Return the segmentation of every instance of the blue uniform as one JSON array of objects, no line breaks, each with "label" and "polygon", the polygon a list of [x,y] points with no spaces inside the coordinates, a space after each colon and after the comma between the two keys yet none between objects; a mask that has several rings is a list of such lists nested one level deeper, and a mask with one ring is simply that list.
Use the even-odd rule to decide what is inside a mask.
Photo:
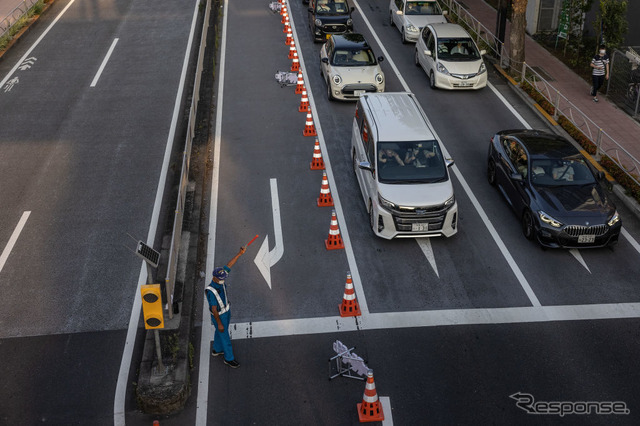
[{"label": "blue uniform", "polygon": [[223,352],[225,361],[230,361],[234,360],[234,356],[229,333],[230,313],[229,305],[226,292],[226,283],[218,284],[213,279],[210,285],[216,293],[212,292],[208,286],[205,291],[210,310],[213,307],[217,308],[218,312],[224,312],[219,314],[220,319],[224,327],[224,332],[219,332],[215,317],[211,313],[211,322],[215,329],[214,338],[212,345],[212,350],[216,352]]}]

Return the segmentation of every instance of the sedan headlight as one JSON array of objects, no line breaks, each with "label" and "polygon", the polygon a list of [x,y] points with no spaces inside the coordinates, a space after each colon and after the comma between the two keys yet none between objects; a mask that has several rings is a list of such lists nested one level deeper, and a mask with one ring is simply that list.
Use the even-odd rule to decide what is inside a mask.
[{"label": "sedan headlight", "polygon": [[455,196],[451,196],[446,202],[445,200],[444,206],[447,207],[447,208],[452,206],[455,202]]},{"label": "sedan headlight", "polygon": [[315,26],[318,27],[322,27],[323,25],[322,21],[320,19],[316,19],[314,22]]},{"label": "sedan headlight", "polygon": [[418,32],[418,27],[417,29],[414,25],[410,24],[406,27],[406,28],[408,32]]},{"label": "sedan headlight", "polygon": [[396,204],[393,203],[385,199],[378,194],[378,199],[381,206],[387,209],[396,209]]},{"label": "sedan headlight", "polygon": [[353,25],[353,22],[351,18],[349,18],[346,23],[347,26],[350,27]]},{"label": "sedan headlight", "polygon": [[382,74],[381,73],[377,73],[379,74],[376,74],[375,79],[377,84],[382,84],[384,82],[384,78]]},{"label": "sedan headlight", "polygon": [[563,226],[563,224],[555,219],[544,212],[539,210],[538,214],[541,221],[552,226],[556,228]]},{"label": "sedan headlight", "polygon": [[479,69],[478,74],[481,74],[487,71],[486,67],[484,63],[485,62],[482,62]]},{"label": "sedan headlight", "polygon": [[438,62],[436,66],[436,70],[441,73],[448,75],[449,73],[445,66]]},{"label": "sedan headlight", "polygon": [[342,81],[342,79],[340,75],[337,74],[332,77],[332,81],[337,85],[340,85]]},{"label": "sedan headlight", "polygon": [[617,223],[620,219],[619,215],[617,211],[615,211],[612,217],[609,219],[608,224],[611,227]]}]

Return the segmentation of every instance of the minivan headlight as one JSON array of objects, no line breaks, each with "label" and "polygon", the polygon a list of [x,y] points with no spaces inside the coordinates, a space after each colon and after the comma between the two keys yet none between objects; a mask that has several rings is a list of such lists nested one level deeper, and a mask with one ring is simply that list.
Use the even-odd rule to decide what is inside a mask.
[{"label": "minivan headlight", "polygon": [[445,200],[444,206],[447,207],[447,208],[452,206],[455,202],[455,196],[451,196],[446,202]]},{"label": "minivan headlight", "polygon": [[555,219],[544,212],[539,210],[538,214],[541,221],[552,226],[553,227],[558,228],[562,226],[563,224]]},{"label": "minivan headlight", "polygon": [[486,67],[484,63],[485,62],[482,62],[479,69],[478,74],[481,74],[487,71]]},{"label": "minivan headlight", "polygon": [[334,84],[339,85],[341,84],[342,80],[341,76],[337,74],[333,76],[332,79],[334,83]]},{"label": "minivan headlight", "polygon": [[382,84],[384,80],[383,74],[379,73],[377,75],[376,73],[375,79],[377,84]]},{"label": "minivan headlight", "polygon": [[397,205],[385,199],[378,194],[378,200],[381,206],[387,209],[395,209]]},{"label": "minivan headlight", "polygon": [[618,213],[617,210],[616,210],[610,219],[609,218],[608,225],[611,227],[617,223],[618,221],[619,223],[620,218]]},{"label": "minivan headlight", "polygon": [[436,66],[437,71],[444,74],[448,75],[449,73],[449,72],[444,65],[442,65],[439,61]]}]

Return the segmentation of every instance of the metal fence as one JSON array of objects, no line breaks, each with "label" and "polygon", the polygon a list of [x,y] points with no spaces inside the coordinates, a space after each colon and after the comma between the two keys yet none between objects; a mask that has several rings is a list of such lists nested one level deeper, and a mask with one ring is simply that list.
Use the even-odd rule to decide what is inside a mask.
[{"label": "metal fence", "polygon": [[629,47],[626,52],[615,50],[612,56],[610,67],[610,77],[607,84],[607,97],[619,107],[627,112],[637,120],[640,120],[640,111],[639,107],[640,99],[640,58],[640,47]]},{"label": "metal fence", "polygon": [[12,26],[24,16],[26,16],[33,5],[39,1],[37,0],[24,0],[17,6],[5,17],[0,22],[0,38],[6,36],[10,31]]},{"label": "metal fence", "polygon": [[[520,66],[520,73],[519,77],[521,84],[526,81],[540,93],[554,108],[554,119],[558,120],[560,116],[568,120],[596,145],[597,149],[596,156],[606,155],[614,160],[621,166],[624,173],[637,184],[640,185],[640,161],[631,154],[615,140],[603,129],[578,108],[565,96],[537,72],[523,62]],[[497,37],[474,17],[455,0],[440,0],[456,18],[458,22],[466,26],[473,37],[482,49],[487,49],[490,54],[499,60],[501,67],[509,67],[514,65],[510,59],[507,50]]]}]

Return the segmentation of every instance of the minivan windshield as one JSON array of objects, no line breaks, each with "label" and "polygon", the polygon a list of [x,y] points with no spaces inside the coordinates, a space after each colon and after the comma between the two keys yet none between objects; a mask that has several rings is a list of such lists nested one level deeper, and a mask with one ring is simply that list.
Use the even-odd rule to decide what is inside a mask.
[{"label": "minivan windshield", "polygon": [[480,59],[480,55],[471,38],[439,38],[437,50],[439,59],[447,61],[475,61]]},{"label": "minivan windshield", "polygon": [[377,170],[379,183],[396,184],[431,183],[449,180],[444,159],[437,141],[390,142],[378,142],[377,147]]},{"label": "minivan windshield", "polygon": [[318,0],[316,10],[316,15],[343,15],[348,13],[349,9],[346,0]]}]

